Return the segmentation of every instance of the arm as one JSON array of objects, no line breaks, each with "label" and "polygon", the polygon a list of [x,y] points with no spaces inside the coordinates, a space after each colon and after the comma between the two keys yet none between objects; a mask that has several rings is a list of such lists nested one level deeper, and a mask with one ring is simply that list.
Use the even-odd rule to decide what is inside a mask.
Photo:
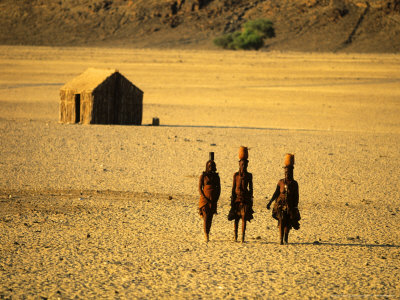
[{"label": "arm", "polygon": [[231,206],[233,206],[233,204],[236,199],[236,191],[235,193],[236,187],[236,174],[234,174],[233,179],[232,193],[231,196]]},{"label": "arm", "polygon": [[280,188],[279,184],[278,184],[274,193],[271,199],[268,203],[267,205],[267,209],[270,209],[270,207],[273,201],[277,199],[280,194]]},{"label": "arm", "polygon": [[220,178],[218,174],[216,175],[217,177],[217,200],[219,199],[221,191],[220,180]]},{"label": "arm", "polygon": [[199,192],[202,197],[208,201],[210,200],[205,196],[203,189],[204,187],[204,177],[203,173],[200,177],[199,182]]},{"label": "arm", "polygon": [[294,207],[298,207],[299,199],[299,191],[298,184],[296,181],[296,187],[294,195]]},{"label": "arm", "polygon": [[253,198],[253,179],[252,174],[248,174],[250,175],[249,178],[249,191],[251,199]]}]

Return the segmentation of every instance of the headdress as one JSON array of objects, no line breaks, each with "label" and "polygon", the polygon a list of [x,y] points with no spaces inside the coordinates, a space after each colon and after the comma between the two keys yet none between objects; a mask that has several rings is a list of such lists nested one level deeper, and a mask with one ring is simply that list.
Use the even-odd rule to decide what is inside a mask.
[{"label": "headdress", "polygon": [[248,158],[248,148],[243,146],[242,145],[239,149],[239,160],[247,160]]},{"label": "headdress", "polygon": [[295,164],[294,158],[294,154],[288,153],[285,155],[284,162],[284,168],[285,168],[289,167],[294,168],[294,162]]}]

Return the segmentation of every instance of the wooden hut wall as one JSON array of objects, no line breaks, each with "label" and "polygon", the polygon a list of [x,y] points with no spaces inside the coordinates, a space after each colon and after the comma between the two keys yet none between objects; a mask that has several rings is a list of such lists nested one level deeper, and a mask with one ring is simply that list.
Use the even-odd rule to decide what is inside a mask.
[{"label": "wooden hut wall", "polygon": [[101,124],[113,124],[136,125],[141,125],[142,120],[143,92],[137,88],[121,74],[117,72],[108,78],[93,91],[93,118],[92,123]]},{"label": "wooden hut wall", "polygon": [[66,123],[66,103],[65,103],[66,101],[65,96],[66,98],[66,94],[64,90],[60,90],[60,100],[59,121],[62,123]]},{"label": "wooden hut wall", "polygon": [[93,92],[93,118],[92,123],[99,124],[116,124],[114,121],[114,99],[115,85],[115,81],[111,78],[115,75],[111,76],[96,88]]},{"label": "wooden hut wall", "polygon": [[143,107],[143,93],[139,88],[135,87],[133,87],[134,99],[135,99],[134,104],[134,106],[132,110],[132,116],[133,124],[137,125],[141,125],[142,121]]},{"label": "wooden hut wall", "polygon": [[65,123],[75,123],[76,112],[75,107],[75,92],[72,90],[66,89],[68,90],[61,90],[60,93],[60,122]]},{"label": "wooden hut wall", "polygon": [[121,75],[117,72],[113,74],[114,87],[115,85],[114,95],[113,100],[114,98],[114,116],[113,121],[114,119],[114,124],[125,124],[121,121],[125,118],[122,114],[122,109],[123,111],[122,105],[123,105],[122,101],[121,96],[123,93],[120,82],[121,82]]},{"label": "wooden hut wall", "polygon": [[60,90],[60,122],[65,123],[77,123],[90,124],[92,119],[93,99],[91,92],[84,92],[80,94],[80,115],[78,119],[76,119],[76,102],[75,97],[78,93],[73,90],[68,89],[66,90]]},{"label": "wooden hut wall", "polygon": [[72,89],[68,89],[60,90],[60,115],[59,113],[60,122],[67,123],[98,124],[114,124],[137,125],[141,125],[142,121],[143,105],[143,92],[135,86],[128,80],[118,72],[116,72],[105,80],[92,91],[85,91],[80,94],[79,120],[76,120],[77,111],[75,106],[76,102],[75,95],[78,93]]},{"label": "wooden hut wall", "polygon": [[83,92],[81,95],[81,105],[80,114],[81,114],[80,118],[80,122],[83,124],[90,124],[92,123],[93,115],[93,96],[91,91],[87,92]]},{"label": "wooden hut wall", "polygon": [[119,115],[118,124],[135,125],[141,125],[142,120],[143,102],[143,92],[137,88],[129,81],[124,77],[117,72],[118,78],[117,83],[117,87],[118,91],[117,95],[119,99]]}]

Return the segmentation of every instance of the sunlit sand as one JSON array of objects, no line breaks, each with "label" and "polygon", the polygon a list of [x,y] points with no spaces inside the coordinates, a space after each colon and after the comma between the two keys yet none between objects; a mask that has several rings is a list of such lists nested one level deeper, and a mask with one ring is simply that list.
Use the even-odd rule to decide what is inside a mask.
[{"label": "sunlit sand", "polygon": [[[129,50],[125,49],[22,47],[0,46],[0,297],[93,298],[280,298],[335,297],[400,298],[400,182],[399,177],[400,121],[400,55],[318,54],[267,52]],[[116,69],[144,92],[143,126],[69,125],[59,123],[59,88],[90,67]],[[277,223],[265,207],[283,173],[283,157],[288,152],[296,154],[294,174],[300,189],[301,229],[291,231],[288,246],[279,245]],[[245,244],[233,243],[233,224],[227,220],[233,175],[238,169],[237,150],[242,145],[249,147],[249,171],[254,175],[254,219],[248,224]],[[204,169],[210,151],[214,152],[222,189],[218,213],[214,218],[209,244],[204,243],[201,220],[197,214],[199,176]],[[150,126],[153,117],[159,117],[161,126]]]}]

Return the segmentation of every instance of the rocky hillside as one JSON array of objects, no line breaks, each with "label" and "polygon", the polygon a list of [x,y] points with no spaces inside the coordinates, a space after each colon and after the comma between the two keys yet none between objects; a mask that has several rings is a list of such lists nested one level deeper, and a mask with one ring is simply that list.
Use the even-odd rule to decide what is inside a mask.
[{"label": "rocky hillside", "polygon": [[181,48],[211,49],[215,48],[212,41],[216,36],[239,29],[243,23],[250,19],[261,18],[268,18],[274,22],[277,37],[267,40],[264,50],[323,51],[367,52],[400,52],[400,0],[227,0],[4,0],[0,0],[0,44],[8,44],[66,46],[95,46]]}]

